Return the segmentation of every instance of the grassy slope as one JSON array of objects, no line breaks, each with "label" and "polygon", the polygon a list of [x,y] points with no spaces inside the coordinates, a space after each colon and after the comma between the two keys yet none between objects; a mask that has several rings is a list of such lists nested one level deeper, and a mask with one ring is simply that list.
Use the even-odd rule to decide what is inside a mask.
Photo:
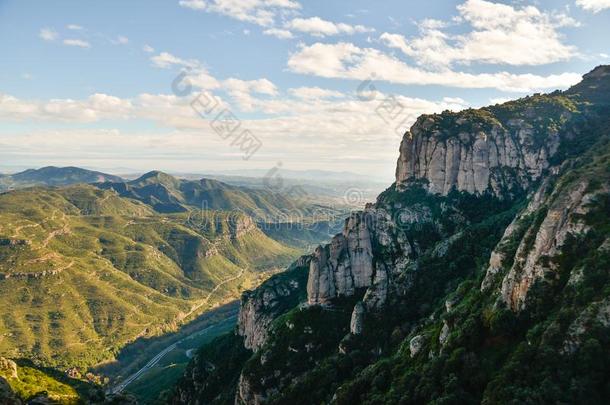
[{"label": "grassy slope", "polygon": [[[118,197],[115,193],[88,186],[75,186],[61,189],[29,189],[0,195],[0,272],[9,278],[0,281],[0,353],[12,358],[27,357],[48,365],[63,367],[75,365],[86,367],[111,358],[125,344],[141,335],[152,335],[173,329],[187,314],[192,317],[217,304],[238,297],[243,288],[250,288],[259,281],[260,270],[290,262],[299,253],[270,239],[254,228],[233,239],[235,224],[243,219],[217,212],[210,213],[194,227],[187,214],[159,215],[140,202]],[[235,279],[215,289],[222,281]]]}]

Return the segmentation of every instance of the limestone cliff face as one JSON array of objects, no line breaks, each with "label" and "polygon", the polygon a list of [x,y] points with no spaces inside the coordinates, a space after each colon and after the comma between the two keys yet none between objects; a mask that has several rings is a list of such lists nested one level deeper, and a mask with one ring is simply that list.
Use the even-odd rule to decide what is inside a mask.
[{"label": "limestone cliff face", "polygon": [[256,290],[246,292],[242,295],[238,323],[238,334],[243,337],[245,347],[256,352],[263,346],[267,338],[270,326],[273,320],[292,306],[298,304],[300,297],[300,293],[304,288],[307,267],[309,266],[310,256],[302,256],[286,273],[273,277],[264,283]]},{"label": "limestone cliff face", "polygon": [[[498,196],[503,196],[507,190],[518,188],[526,188],[549,167],[549,160],[557,151],[560,141],[559,128],[553,128],[546,132],[544,142],[537,142],[536,124],[527,119],[526,112],[501,120],[488,110],[470,110],[459,113],[446,112],[439,115],[425,115],[419,118],[409,131],[403,136],[396,172],[396,185],[399,190],[406,188],[411,181],[426,180],[431,193],[446,195],[453,189],[475,194],[480,194],[490,191]],[[567,109],[553,112],[559,121],[568,119],[571,113]]]},{"label": "limestone cliff face", "polygon": [[[588,180],[584,180],[552,187],[548,178],[532,197],[528,206],[513,222],[506,230],[503,238],[491,256],[487,273],[482,285],[482,290],[489,290],[500,273],[503,277],[499,288],[501,299],[511,310],[518,311],[525,307],[529,290],[536,281],[548,278],[552,280],[558,277],[555,273],[557,266],[556,261],[569,237],[577,237],[586,233],[589,229],[582,218],[590,211],[592,202],[598,197],[608,193],[609,188],[608,184],[592,189]],[[503,253],[504,247],[517,238],[519,242],[515,252]],[[526,226],[519,234],[516,229]]]},{"label": "limestone cliff face", "polygon": [[[404,270],[412,251],[412,247],[402,231],[396,226],[396,222],[387,211],[379,207],[368,206],[365,211],[352,213],[345,223],[343,231],[332,239],[331,243],[317,248],[311,260],[307,288],[308,303],[311,305],[328,304],[334,299],[341,296],[352,296],[359,289],[366,289],[364,300],[365,307],[369,309],[380,308],[386,301],[392,273],[397,274]],[[382,257],[376,253],[382,249],[390,254]],[[418,220],[420,216],[414,215],[412,221]]]}]

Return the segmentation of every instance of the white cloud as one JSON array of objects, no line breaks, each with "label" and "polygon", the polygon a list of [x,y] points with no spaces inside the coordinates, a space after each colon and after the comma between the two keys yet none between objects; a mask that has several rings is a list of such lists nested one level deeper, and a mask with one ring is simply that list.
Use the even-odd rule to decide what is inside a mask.
[{"label": "white cloud", "polygon": [[610,0],[576,0],[576,4],[582,8],[589,11],[596,13],[606,9],[610,8]]},{"label": "white cloud", "polygon": [[35,101],[25,101],[6,94],[0,94],[0,115],[7,119],[18,121],[29,120],[44,120],[74,122],[92,122],[107,118],[128,118],[132,106],[130,101],[111,96],[104,94],[97,93],[84,100],[60,99],[52,99],[45,102]]},{"label": "white cloud", "polygon": [[269,96],[274,96],[278,94],[277,88],[272,82],[267,79],[249,80],[249,81],[233,78],[229,78],[222,83],[223,87],[237,104],[241,110],[250,112],[255,110],[255,104],[253,94],[259,94]]},{"label": "white cloud", "polygon": [[147,53],[154,53],[155,51],[155,49],[151,46],[147,44],[145,44],[142,48],[143,51]]},{"label": "white cloud", "polygon": [[183,7],[188,8],[195,10],[203,10],[207,7],[205,1],[201,0],[181,0],[180,2],[179,0],[179,5]]},{"label": "white cloud", "polygon": [[84,48],[90,48],[91,46],[89,42],[83,40],[77,39],[64,39],[63,42],[64,45],[77,47]]},{"label": "white cloud", "polygon": [[398,49],[415,60],[421,66],[447,66],[454,63],[464,63],[476,62],[513,65],[539,65],[568,60],[578,54],[574,46],[564,44],[562,36],[557,29],[562,27],[579,25],[576,21],[567,15],[559,13],[550,14],[542,12],[535,7],[529,6],[518,8],[508,5],[481,0],[469,0],[458,6],[459,17],[455,20],[468,25],[469,31],[459,35],[452,35],[443,30],[446,25],[438,20],[424,20],[419,26],[422,35],[409,39],[397,34],[383,33],[380,38],[385,45]]},{"label": "white cloud", "polygon": [[267,35],[274,36],[280,39],[292,39],[293,35],[290,31],[283,29],[274,28],[270,28],[263,31],[263,34]]},{"label": "white cloud", "polygon": [[55,41],[58,37],[58,33],[54,30],[50,28],[42,28],[39,33],[39,37],[44,40],[47,41]]},{"label": "white cloud", "polygon": [[351,25],[343,23],[334,23],[330,21],[324,20],[318,17],[313,17],[309,18],[296,18],[286,23],[285,28],[309,34],[313,36],[322,37],[342,34],[351,35],[357,33],[362,33],[373,32],[374,29],[359,25]]},{"label": "white cloud", "polygon": [[[210,128],[209,121],[194,113],[190,105],[191,97],[157,94],[143,94],[130,100],[120,99],[107,95],[94,95],[84,100],[57,100],[39,101],[21,100],[5,95],[0,95],[0,118],[9,120],[59,122],[91,122],[122,119],[144,119],[154,121],[167,130],[150,132],[122,133],[117,130],[60,129],[15,135],[5,129],[0,129],[0,157],[5,163],[9,158],[22,161],[32,156],[55,158],[60,155],[75,165],[75,156],[91,161],[95,159],[111,161],[120,157],[130,163],[146,160],[145,169],[158,168],[167,159],[174,159],[180,168],[189,160],[196,160],[195,168],[209,158],[227,164],[241,161],[241,156],[230,143],[222,139]],[[257,163],[267,169],[280,160],[311,167],[313,161],[331,169],[341,161],[342,167],[372,165],[380,169],[392,168],[386,162],[394,160],[400,136],[419,114],[439,112],[448,109],[461,109],[466,106],[456,99],[434,101],[397,96],[396,100],[404,108],[398,122],[386,122],[377,111],[381,100],[363,100],[348,98],[332,100],[316,98],[295,99],[281,97],[271,82],[231,80],[231,84],[240,89],[254,89],[250,102],[256,110],[273,115],[267,118],[247,119],[234,110],[242,125],[265,143],[249,166]],[[338,147],[343,151],[340,159],[335,155]],[[256,96],[258,91],[264,93],[262,98]]]},{"label": "white cloud", "polygon": [[181,73],[182,77],[180,84],[182,89],[189,85],[196,88],[206,90],[212,90],[220,87],[220,82],[215,78],[202,66],[201,62],[195,59],[186,60],[166,52],[161,52],[161,53],[150,58],[155,67],[166,69],[171,68],[176,66],[184,68]]},{"label": "white cloud", "polygon": [[331,98],[342,98],[346,95],[340,92],[321,88],[317,87],[300,87],[298,88],[293,88],[289,89],[289,93],[295,97],[306,100],[326,99]]},{"label": "white cloud", "polygon": [[310,46],[304,46],[289,58],[288,66],[291,71],[298,73],[314,75],[329,78],[338,78],[360,80],[366,80],[375,75],[377,80],[413,85],[424,85],[429,84],[463,88],[494,88],[505,91],[520,92],[528,92],[539,89],[558,88],[564,88],[579,81],[581,76],[575,73],[565,73],[557,75],[541,76],[530,74],[514,74],[506,72],[471,74],[473,73],[458,72],[447,69],[430,71],[409,65],[393,56],[372,48],[360,48],[350,43],[327,44],[317,43]]},{"label": "white cloud", "polygon": [[293,11],[301,8],[301,6],[297,1],[291,0],[211,0],[207,1],[201,0],[181,0],[179,3],[180,6],[196,10],[219,14],[242,21],[253,23],[261,26],[268,27],[273,25],[276,16],[280,13]]},{"label": "white cloud", "polygon": [[175,65],[193,68],[199,65],[198,61],[194,60],[188,60],[182,59],[171,54],[167,52],[161,52],[161,53],[150,58],[154,66],[161,68],[169,68]]},{"label": "white cloud", "polygon": [[205,90],[211,90],[219,88],[221,86],[219,81],[211,75],[205,69],[200,67],[200,68],[189,70],[191,71],[186,72],[187,74],[184,80],[193,86]]},{"label": "white cloud", "polygon": [[82,30],[83,28],[82,26],[74,24],[70,24],[66,26],[67,29],[72,30]]}]

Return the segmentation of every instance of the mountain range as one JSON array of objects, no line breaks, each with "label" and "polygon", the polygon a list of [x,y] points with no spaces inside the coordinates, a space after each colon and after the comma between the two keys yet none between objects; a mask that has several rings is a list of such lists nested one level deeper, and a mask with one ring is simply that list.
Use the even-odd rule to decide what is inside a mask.
[{"label": "mountain range", "polygon": [[[273,221],[298,206],[303,216],[300,220],[315,226],[315,216],[307,216],[314,208],[269,191],[232,186],[213,180],[186,181],[155,171],[131,181],[97,172],[71,167],[29,170],[2,179],[3,184],[10,185],[0,196],[0,355],[8,371],[13,368],[8,358],[16,359],[17,375],[30,376],[28,380],[8,380],[10,387],[25,400],[44,386],[52,399],[67,395],[77,402],[88,396],[86,383],[65,379],[64,371],[83,376],[94,367],[114,360],[124,347],[138,339],[150,338],[172,332],[214,307],[238,298],[245,289],[254,287],[275,272],[288,265],[301,254],[305,243],[318,243],[330,236],[314,227],[302,236],[290,234],[291,227]],[[58,376],[43,370],[50,367],[61,372]],[[96,385],[100,377],[92,374],[88,379]]]}]

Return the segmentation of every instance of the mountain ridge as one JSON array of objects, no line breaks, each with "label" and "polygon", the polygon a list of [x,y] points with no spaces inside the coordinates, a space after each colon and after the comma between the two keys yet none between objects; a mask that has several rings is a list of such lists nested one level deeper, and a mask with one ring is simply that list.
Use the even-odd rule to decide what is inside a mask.
[{"label": "mountain ridge", "polygon": [[104,173],[71,166],[67,167],[46,166],[38,169],[30,169],[10,175],[0,175],[0,190],[5,189],[19,188],[37,186],[62,186],[83,183],[95,183],[107,181],[112,181],[119,182],[124,180],[121,177]]}]

